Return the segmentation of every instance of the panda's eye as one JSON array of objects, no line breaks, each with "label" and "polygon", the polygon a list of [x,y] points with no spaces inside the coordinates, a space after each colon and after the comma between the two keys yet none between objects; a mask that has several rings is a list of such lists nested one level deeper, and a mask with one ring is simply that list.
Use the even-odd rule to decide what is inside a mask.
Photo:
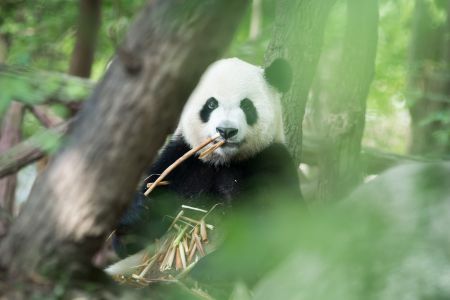
[{"label": "panda's eye", "polygon": [[215,110],[218,106],[218,100],[212,97],[210,98],[209,98],[203,106],[200,112],[200,118],[204,123],[208,122],[210,115],[214,109]]},{"label": "panda's eye", "polygon": [[215,98],[212,98],[208,99],[206,103],[208,108],[212,110],[218,107],[218,102]]},{"label": "panda's eye", "polygon": [[258,114],[256,109],[253,103],[250,99],[246,98],[240,102],[240,107],[243,111],[245,115],[247,124],[251,126],[251,125],[255,124],[258,118]]}]

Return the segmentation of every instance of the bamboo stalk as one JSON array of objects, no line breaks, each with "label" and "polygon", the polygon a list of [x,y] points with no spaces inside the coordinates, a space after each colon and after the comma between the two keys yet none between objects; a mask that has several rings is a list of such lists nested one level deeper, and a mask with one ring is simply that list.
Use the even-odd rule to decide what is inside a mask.
[{"label": "bamboo stalk", "polygon": [[189,209],[195,211],[204,212],[202,213],[206,213],[209,212],[203,209],[198,208],[186,205],[182,205],[181,207],[185,209]]},{"label": "bamboo stalk", "polygon": [[[194,223],[194,224],[198,225],[202,222],[185,216],[181,216],[180,219],[180,220],[184,220],[188,222]],[[207,228],[211,230],[215,229],[214,228],[214,226],[210,224],[206,224],[205,222],[206,229]]]},{"label": "bamboo stalk", "polygon": [[225,140],[224,142],[223,140],[216,143],[209,148],[202,152],[199,156],[200,160],[201,159],[205,157],[211,153],[213,152],[224,144],[225,144]]},{"label": "bamboo stalk", "polygon": [[202,246],[200,238],[197,234],[194,233],[194,236],[197,247],[199,251],[202,256],[205,256],[206,254]]},{"label": "bamboo stalk", "polygon": [[[166,186],[170,184],[170,182],[168,181],[161,181],[156,185],[159,186]],[[147,183],[146,187],[147,186],[148,189],[152,184],[153,186],[154,182],[149,182],[151,183]]]},{"label": "bamboo stalk", "polygon": [[189,255],[190,253],[194,247],[195,245],[195,240],[192,236],[191,234],[191,241],[189,245]]},{"label": "bamboo stalk", "polygon": [[194,241],[194,243],[189,254],[188,258],[188,262],[191,263],[192,259],[196,252],[197,246],[195,242],[195,237],[194,239],[193,237],[192,241]]},{"label": "bamboo stalk", "polygon": [[183,269],[186,269],[187,266],[186,261],[185,251],[184,248],[183,243],[180,243],[179,245],[179,249],[181,261]]},{"label": "bamboo stalk", "polygon": [[185,236],[183,239],[183,246],[185,251],[188,252],[189,252],[188,243],[187,244],[187,239]]},{"label": "bamboo stalk", "polygon": [[140,279],[144,279],[143,278],[147,273],[153,265],[154,263],[157,259],[157,257],[159,253],[157,254],[155,254],[151,260],[150,258],[150,260],[143,270],[142,270],[138,276]]},{"label": "bamboo stalk", "polygon": [[206,227],[206,225],[204,220],[203,218],[200,222],[200,230],[201,240],[207,242],[208,240],[207,232]]},{"label": "bamboo stalk", "polygon": [[176,247],[176,252],[175,269],[178,270],[179,270],[183,268],[181,258],[181,252],[180,254],[181,250],[180,247]]},{"label": "bamboo stalk", "polygon": [[166,270],[171,269],[175,256],[175,253],[176,247],[174,247],[172,246],[170,250],[170,255],[169,253],[168,259],[165,266],[164,267],[162,271]]},{"label": "bamboo stalk", "polygon": [[204,142],[198,146],[185,153],[184,155],[179,158],[172,164],[166,169],[164,171],[153,183],[144,193],[145,196],[148,196],[161,181],[174,169],[180,164],[184,161],[209,144],[221,136],[217,133],[216,135],[208,139]]},{"label": "bamboo stalk", "polygon": [[181,210],[174,219],[170,226],[169,227],[167,231],[168,231],[175,225],[178,220],[184,213],[184,212],[185,211]]}]

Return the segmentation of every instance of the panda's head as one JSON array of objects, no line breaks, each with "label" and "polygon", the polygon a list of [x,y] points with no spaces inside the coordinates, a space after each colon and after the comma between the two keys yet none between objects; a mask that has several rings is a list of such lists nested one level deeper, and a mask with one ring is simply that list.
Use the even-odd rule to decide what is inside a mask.
[{"label": "panda's head", "polygon": [[191,147],[195,147],[207,139],[219,133],[226,143],[204,159],[215,164],[221,164],[236,160],[241,160],[253,156],[274,142],[284,142],[284,137],[281,106],[280,101],[281,93],[286,91],[289,87],[291,79],[291,70],[286,61],[277,58],[266,70],[235,58],[220,60],[212,64],[206,71],[185,105],[176,133],[182,135],[186,141]]}]

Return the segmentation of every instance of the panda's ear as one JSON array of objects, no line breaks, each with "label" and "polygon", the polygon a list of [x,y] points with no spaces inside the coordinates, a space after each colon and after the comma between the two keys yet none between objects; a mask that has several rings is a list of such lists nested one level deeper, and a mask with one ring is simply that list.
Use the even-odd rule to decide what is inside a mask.
[{"label": "panda's ear", "polygon": [[281,58],[277,58],[267,67],[265,68],[264,72],[264,76],[267,82],[281,92],[284,93],[288,91],[291,85],[292,79],[293,73],[292,75],[292,70],[289,64],[286,60]]}]

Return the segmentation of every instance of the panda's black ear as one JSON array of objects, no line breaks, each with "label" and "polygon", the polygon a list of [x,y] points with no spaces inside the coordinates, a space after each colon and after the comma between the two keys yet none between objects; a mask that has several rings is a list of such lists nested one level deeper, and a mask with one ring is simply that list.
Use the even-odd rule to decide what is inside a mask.
[{"label": "panda's black ear", "polygon": [[288,91],[291,85],[292,80],[292,76],[293,76],[291,67],[286,60],[281,58],[277,58],[267,67],[265,68],[264,72],[264,76],[268,83],[274,87],[280,92],[284,93]]}]

